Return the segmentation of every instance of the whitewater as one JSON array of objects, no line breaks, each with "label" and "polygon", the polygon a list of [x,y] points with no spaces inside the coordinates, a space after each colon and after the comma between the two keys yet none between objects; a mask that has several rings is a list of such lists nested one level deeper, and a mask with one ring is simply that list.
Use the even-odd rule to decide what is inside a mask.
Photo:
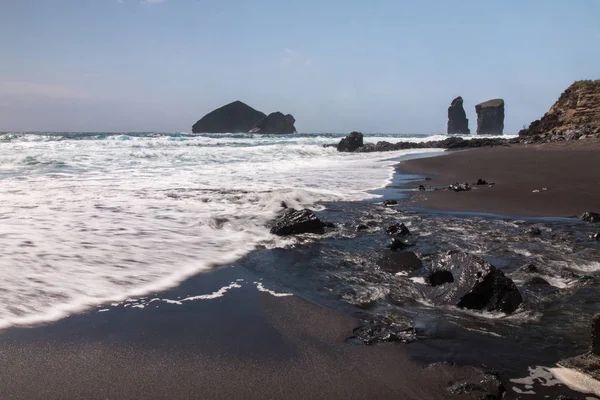
[{"label": "whitewater", "polygon": [[[356,154],[338,153],[335,148],[324,148],[323,144],[337,142],[342,135],[328,134],[301,134],[283,136],[159,134],[36,134],[6,133],[0,136],[0,263],[2,275],[0,282],[0,328],[55,320],[103,303],[154,292],[176,285],[184,279],[216,265],[233,262],[260,245],[268,247],[285,246],[289,240],[273,237],[266,226],[281,208],[282,200],[292,207],[308,207],[319,209],[324,201],[358,201],[376,197],[370,191],[388,185],[393,175],[393,168],[400,156],[425,150]],[[390,135],[366,135],[366,142],[439,140],[446,136]]]}]

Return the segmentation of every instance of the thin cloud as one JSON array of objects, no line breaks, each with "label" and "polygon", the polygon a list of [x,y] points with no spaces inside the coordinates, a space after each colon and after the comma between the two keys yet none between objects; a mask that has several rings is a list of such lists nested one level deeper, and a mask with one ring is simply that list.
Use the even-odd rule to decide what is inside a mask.
[{"label": "thin cloud", "polygon": [[280,63],[282,67],[286,67],[297,66],[305,68],[311,68],[313,65],[313,60],[304,56],[299,52],[293,50],[289,48],[284,48],[284,56],[281,60]]},{"label": "thin cloud", "polygon": [[169,0],[142,0],[141,3],[146,4],[156,4],[163,3]]}]

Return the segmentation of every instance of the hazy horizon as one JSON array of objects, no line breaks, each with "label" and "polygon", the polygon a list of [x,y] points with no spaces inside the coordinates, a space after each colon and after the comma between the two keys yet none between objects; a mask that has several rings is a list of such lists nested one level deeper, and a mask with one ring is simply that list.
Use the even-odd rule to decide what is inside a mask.
[{"label": "hazy horizon", "polygon": [[326,4],[313,0],[288,5],[272,0],[249,2],[234,0],[225,2],[180,0],[103,0],[85,3],[78,0],[24,0],[4,2],[0,16],[0,48],[5,58],[0,74],[0,131],[93,132],[190,132],[193,124],[207,112],[238,99],[265,113],[280,111],[295,115],[297,131],[307,133],[360,131],[374,133],[445,133],[448,107],[453,98],[462,95],[472,133],[476,128],[475,104],[494,98],[506,100],[505,133],[515,133],[533,120],[540,118],[574,80],[600,78],[600,0],[583,0],[575,4],[512,0],[497,2],[380,1],[369,4],[357,1],[332,0]]}]

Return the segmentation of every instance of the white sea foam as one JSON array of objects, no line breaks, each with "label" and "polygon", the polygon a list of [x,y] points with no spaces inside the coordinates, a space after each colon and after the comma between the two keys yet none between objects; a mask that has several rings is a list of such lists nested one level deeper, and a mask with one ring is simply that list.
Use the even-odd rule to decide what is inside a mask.
[{"label": "white sea foam", "polygon": [[[51,135],[7,135],[0,135],[0,262],[3,274],[0,284],[0,328],[51,321],[105,302],[119,302],[176,285],[184,279],[216,264],[231,262],[248,253],[258,244],[273,247],[288,243],[291,239],[279,239],[269,234],[264,225],[274,217],[282,200],[292,207],[314,206],[317,201],[360,200],[373,197],[368,191],[389,184],[398,155],[423,152],[418,150],[362,154],[345,154],[321,145],[339,140],[325,136],[252,137],[245,135],[160,137],[106,136],[98,135],[77,140]],[[366,141],[387,140],[393,142],[408,139],[381,135]],[[441,137],[409,139],[415,141],[442,139]]]}]

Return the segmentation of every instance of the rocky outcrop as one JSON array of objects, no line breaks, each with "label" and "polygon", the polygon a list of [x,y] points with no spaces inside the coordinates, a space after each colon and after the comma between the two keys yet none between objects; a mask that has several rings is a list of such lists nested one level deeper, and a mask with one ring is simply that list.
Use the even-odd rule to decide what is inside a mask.
[{"label": "rocky outcrop", "polygon": [[513,313],[522,302],[522,297],[514,282],[501,271],[481,258],[459,251],[450,251],[438,259],[431,268],[427,281],[432,283],[427,295],[434,304],[443,305],[453,305],[463,308],[490,311],[500,311],[506,313]]},{"label": "rocky outcrop", "polygon": [[576,81],[562,93],[558,100],[542,118],[531,123],[528,128],[522,130],[518,133],[524,143],[538,143],[573,140],[577,140],[581,138],[600,138],[600,80]]},{"label": "rocky outcrop", "polygon": [[582,214],[581,219],[582,221],[591,222],[600,222],[600,213],[592,212],[584,212],[586,213]]},{"label": "rocky outcrop", "polygon": [[503,99],[494,99],[479,104],[475,106],[477,117],[477,134],[501,135],[503,134],[505,113],[505,105]]},{"label": "rocky outcrop", "polygon": [[392,143],[385,141],[380,141],[375,144],[369,143],[363,143],[363,133],[353,132],[345,138],[341,139],[337,145],[333,144],[327,144],[323,147],[337,147],[338,151],[345,152],[372,152],[393,151],[409,149],[439,148],[450,149],[459,149],[479,147],[498,146],[504,146],[519,143],[517,138],[508,140],[499,138],[481,138],[465,140],[459,137],[451,137],[440,141],[418,142],[402,142]]},{"label": "rocky outcrop", "polygon": [[279,236],[285,236],[295,234],[307,233],[322,234],[324,233],[324,227],[328,225],[322,221],[310,210],[306,209],[300,210],[296,210],[292,208],[287,208],[275,222],[274,226],[270,230],[271,233]]},{"label": "rocky outcrop", "polygon": [[600,380],[600,314],[595,314],[592,319],[591,330],[591,347],[589,352],[585,354],[572,358],[560,361],[559,365],[577,370],[589,375],[596,380]]},{"label": "rocky outcrop", "polygon": [[354,330],[354,338],[359,340],[366,345],[378,342],[388,342],[392,341],[405,342],[411,342],[417,339],[413,321],[406,317],[393,313],[389,312],[384,314],[378,314],[369,319],[364,321],[362,326]]},{"label": "rocky outcrop", "polygon": [[294,125],[295,121],[294,117],[290,114],[285,115],[280,112],[274,112],[257,122],[250,131],[250,133],[269,134],[282,134],[295,133],[296,129]]},{"label": "rocky outcrop", "polygon": [[341,139],[337,146],[337,150],[341,152],[354,152],[359,148],[363,146],[363,133],[354,131],[349,134],[346,138]]},{"label": "rocky outcrop", "polygon": [[414,271],[420,269],[422,266],[422,262],[414,252],[406,251],[408,252],[399,252],[388,250],[376,263],[380,270],[394,274],[401,272]]},{"label": "rocky outcrop", "polygon": [[207,114],[194,124],[192,128],[192,133],[247,133],[260,121],[266,117],[265,113],[260,112],[240,101],[234,101]]},{"label": "rocky outcrop", "polygon": [[468,127],[468,121],[463,105],[463,99],[459,96],[453,100],[451,104],[448,109],[448,115],[447,134],[470,134],[470,131]]}]

